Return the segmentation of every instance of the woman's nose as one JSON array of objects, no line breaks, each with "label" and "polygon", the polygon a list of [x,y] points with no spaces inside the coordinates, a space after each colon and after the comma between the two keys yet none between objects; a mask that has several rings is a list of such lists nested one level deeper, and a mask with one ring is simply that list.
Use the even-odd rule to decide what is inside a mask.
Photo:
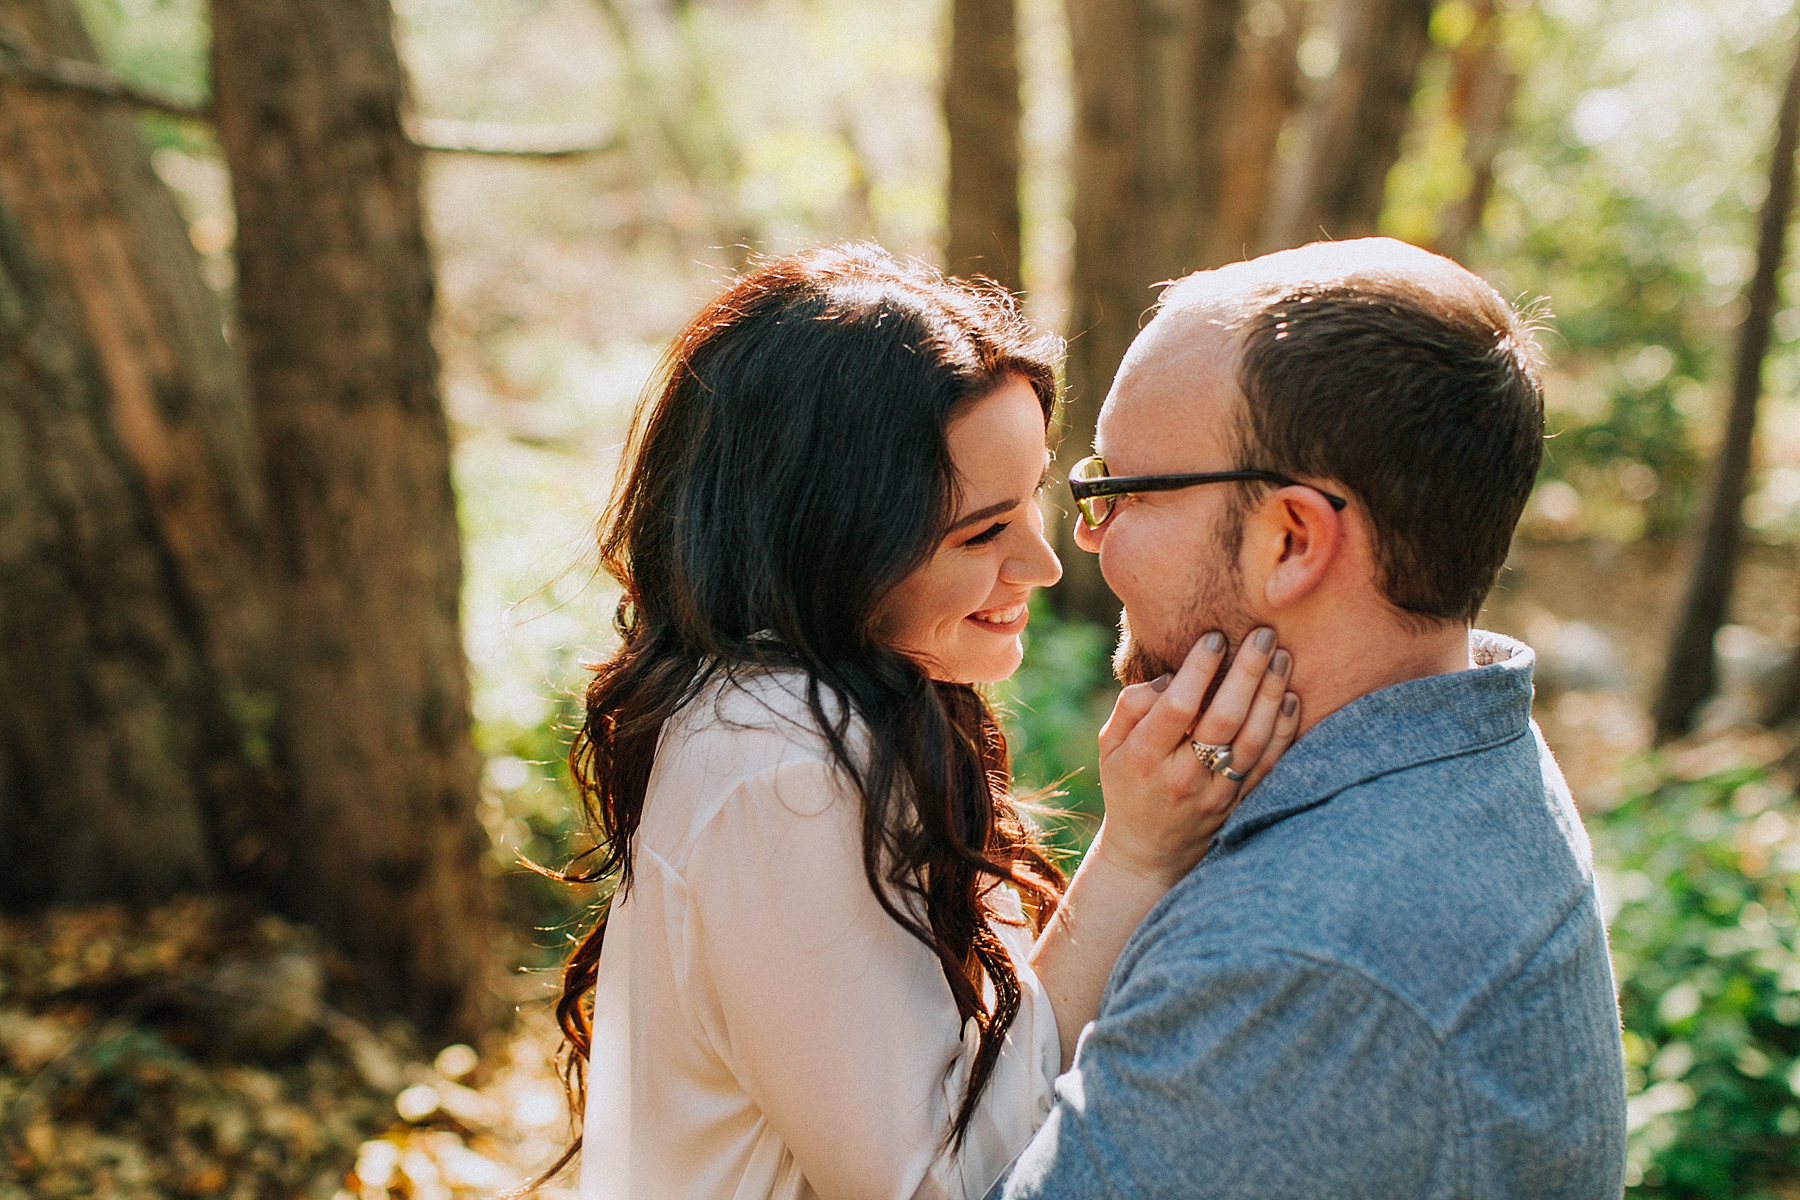
[{"label": "woman's nose", "polygon": [[1041,528],[1030,529],[1027,541],[1007,562],[1008,571],[1004,572],[1008,582],[1029,586],[1047,587],[1055,584],[1063,575],[1063,568],[1053,549],[1043,535]]}]

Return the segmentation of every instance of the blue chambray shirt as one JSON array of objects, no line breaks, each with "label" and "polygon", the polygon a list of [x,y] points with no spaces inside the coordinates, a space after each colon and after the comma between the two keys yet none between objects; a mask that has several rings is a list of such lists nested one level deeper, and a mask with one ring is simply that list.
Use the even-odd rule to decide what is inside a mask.
[{"label": "blue chambray shirt", "polygon": [[1624,1184],[1625,1096],[1619,1015],[1587,841],[1562,776],[1530,717],[1532,651],[1513,640],[1475,633],[1475,669],[1405,682],[1358,698],[1311,729],[1232,814],[1201,863],[1153,909],[1125,947],[1045,1124],[989,1196],[1015,1200],[1111,1196],[1320,1200],[1431,1198],[1618,1200]]}]

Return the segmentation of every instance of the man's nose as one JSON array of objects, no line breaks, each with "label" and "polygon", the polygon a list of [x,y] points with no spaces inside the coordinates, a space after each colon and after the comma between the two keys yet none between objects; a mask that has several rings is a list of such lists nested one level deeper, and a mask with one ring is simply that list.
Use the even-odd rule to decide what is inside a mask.
[{"label": "man's nose", "polygon": [[1070,519],[1074,522],[1073,539],[1077,546],[1090,553],[1099,553],[1107,522],[1103,522],[1099,528],[1091,527],[1079,512],[1074,512]]}]

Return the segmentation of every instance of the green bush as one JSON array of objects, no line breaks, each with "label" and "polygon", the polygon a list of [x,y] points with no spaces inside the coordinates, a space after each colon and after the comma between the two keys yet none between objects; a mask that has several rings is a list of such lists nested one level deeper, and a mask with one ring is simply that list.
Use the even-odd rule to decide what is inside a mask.
[{"label": "green bush", "polygon": [[1655,764],[1627,801],[1592,823],[1602,897],[1609,911],[1612,953],[1619,983],[1627,1063],[1630,1195],[1645,1197],[1747,1200],[1778,1195],[1777,1184],[1800,1180],[1800,956],[1797,952],[1796,886],[1800,884],[1800,804],[1758,769],[1742,768],[1684,781]]},{"label": "green bush", "polygon": [[1049,792],[1041,801],[1037,817],[1053,847],[1075,857],[1084,851],[1097,828],[1102,809],[1097,766],[1097,732],[1109,714],[1117,688],[1111,674],[1109,659],[1116,632],[1087,622],[1059,620],[1040,596],[1033,601],[1023,666],[1012,678],[995,687],[994,694],[1010,742],[1017,792],[1021,795]]}]

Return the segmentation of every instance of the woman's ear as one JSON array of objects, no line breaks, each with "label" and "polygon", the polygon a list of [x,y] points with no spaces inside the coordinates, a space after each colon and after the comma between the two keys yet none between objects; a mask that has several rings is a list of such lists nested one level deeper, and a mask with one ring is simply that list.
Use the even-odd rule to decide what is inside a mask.
[{"label": "woman's ear", "polygon": [[1285,608],[1300,602],[1316,590],[1343,546],[1346,515],[1335,510],[1319,491],[1303,486],[1288,486],[1275,491],[1258,515],[1265,555],[1262,564],[1264,599],[1273,610]]}]

